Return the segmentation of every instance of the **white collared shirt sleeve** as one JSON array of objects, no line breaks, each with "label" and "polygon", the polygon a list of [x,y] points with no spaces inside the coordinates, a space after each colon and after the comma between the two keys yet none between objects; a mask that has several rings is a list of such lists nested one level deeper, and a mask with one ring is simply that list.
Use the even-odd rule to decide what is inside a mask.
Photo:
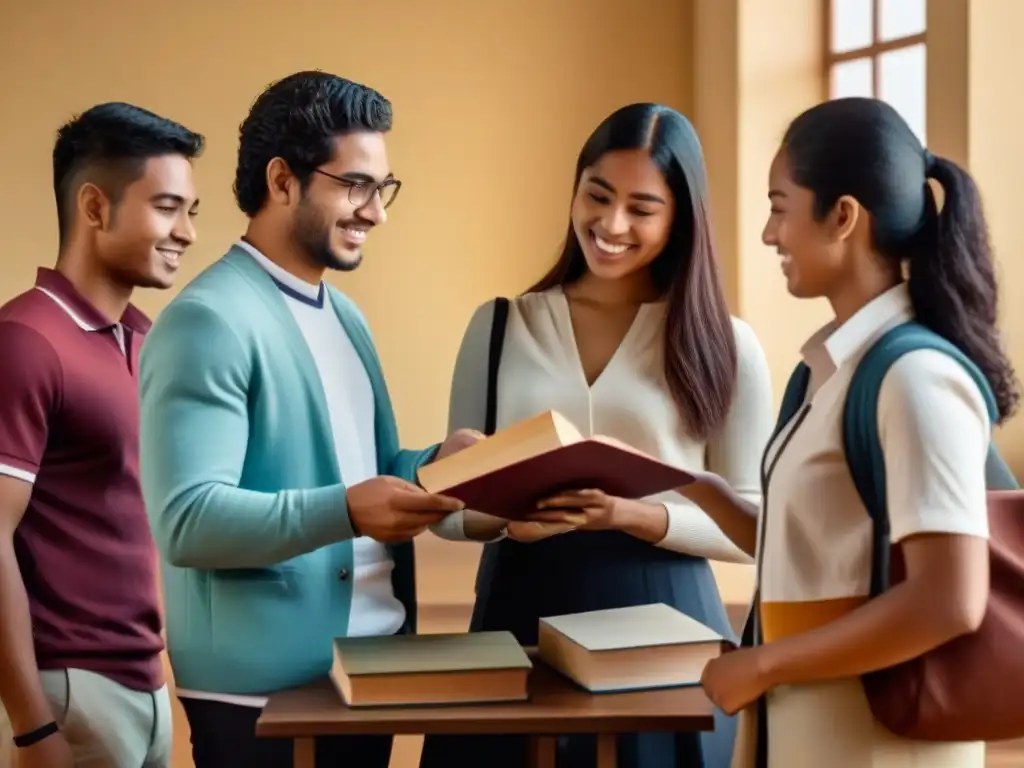
[{"label": "white collared shirt sleeve", "polygon": [[930,533],[962,534],[988,538],[989,532],[986,499],[985,463],[991,435],[990,421],[982,394],[962,365],[946,354],[933,350],[922,350],[909,353],[897,361],[886,374],[879,396],[878,419],[879,433],[884,452],[891,539],[894,543],[914,534]]}]

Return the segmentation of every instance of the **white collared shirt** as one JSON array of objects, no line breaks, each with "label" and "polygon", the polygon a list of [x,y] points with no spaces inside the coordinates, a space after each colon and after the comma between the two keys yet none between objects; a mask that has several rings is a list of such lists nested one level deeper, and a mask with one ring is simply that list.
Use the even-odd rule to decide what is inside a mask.
[{"label": "white collared shirt", "polygon": [[[852,374],[868,348],[888,330],[913,318],[907,287],[903,283],[878,296],[840,326],[830,323],[813,335],[801,350],[812,375],[808,398],[811,409],[781,453],[769,480],[760,579],[763,602],[811,601],[864,596],[869,593],[872,525],[848,471],[842,440],[842,413]],[[904,355],[888,370],[880,392],[878,414],[879,434],[885,457],[892,542],[925,532],[988,536],[985,479],[985,462],[991,430],[985,402],[973,380],[958,362],[939,351],[921,350]],[[768,451],[769,467],[796,421],[783,429]]]}]

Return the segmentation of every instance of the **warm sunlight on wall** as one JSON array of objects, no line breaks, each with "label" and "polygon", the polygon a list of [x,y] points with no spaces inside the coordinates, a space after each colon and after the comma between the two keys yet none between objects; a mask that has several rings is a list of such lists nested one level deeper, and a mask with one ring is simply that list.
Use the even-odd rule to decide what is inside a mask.
[{"label": "warm sunlight on wall", "polygon": [[[49,157],[56,128],[73,113],[103,100],[127,100],[166,114],[207,135],[208,151],[196,166],[202,201],[198,240],[178,281],[181,285],[222,254],[244,227],[231,195],[238,126],[255,96],[270,81],[300,69],[320,68],[367,82],[393,101],[396,119],[389,145],[394,172],[405,183],[386,227],[373,234],[362,269],[334,280],[363,307],[375,333],[405,442],[412,445],[440,439],[445,426],[451,367],[465,324],[480,301],[525,289],[554,258],[565,227],[576,155],[589,132],[612,110],[630,101],[659,101],[687,112],[691,103],[687,50],[691,33],[687,2],[636,0],[627,9],[617,0],[531,0],[499,3],[453,0],[435,4],[398,0],[376,5],[308,0],[289,4],[257,0],[241,4],[186,0],[168,5],[99,0],[85,4],[40,0],[30,3],[5,3],[0,18],[0,97],[6,119],[0,161],[7,183],[0,185],[0,222],[7,239],[0,265],[0,303],[30,285],[37,265],[53,263],[56,244]],[[426,541],[420,569],[453,556],[461,562],[461,583],[425,582],[421,599],[470,598],[476,548],[437,543]],[[138,303],[153,314],[160,311],[172,294],[139,294]]]},{"label": "warm sunlight on wall", "polygon": [[[630,100],[655,100],[688,110],[690,80],[685,53],[689,36],[686,3],[640,0],[626,13],[616,0],[497,3],[451,0],[440,5],[396,0],[381,5],[305,0],[291,5],[259,0],[242,5],[185,0],[167,6],[104,0],[83,4],[41,0],[6,5],[0,13],[0,97],[7,117],[1,157],[7,183],[0,187],[0,218],[8,238],[0,268],[0,300],[30,285],[36,264],[52,262],[56,245],[49,158],[55,128],[75,111],[102,100],[123,99],[154,109],[207,134],[209,149],[196,167],[201,196],[200,238],[178,280],[182,284],[225,251],[244,224],[230,197],[238,127],[255,95],[272,80],[300,69],[321,68],[367,82],[394,101],[396,120],[390,146],[393,169],[405,184],[387,225],[372,235],[363,269],[336,281],[364,308],[375,332],[405,440],[412,445],[439,439],[445,424],[451,365],[464,325],[479,301],[523,289],[554,256],[565,225],[575,156],[588,133],[611,110]],[[139,303],[152,313],[164,306],[171,294],[140,294]],[[643,49],[644,56],[627,66],[620,52]]]},{"label": "warm sunlight on wall", "polygon": [[[4,107],[6,140],[0,148],[0,222],[7,239],[0,265],[0,303],[31,285],[36,265],[53,263],[56,241],[49,162],[54,132],[67,117],[101,100],[127,100],[164,113],[207,135],[209,149],[196,168],[202,202],[198,241],[178,281],[181,286],[223,253],[245,225],[231,196],[238,126],[252,100],[268,82],[300,69],[322,68],[369,83],[394,101],[396,121],[389,143],[393,169],[404,185],[386,226],[372,235],[363,268],[333,280],[363,307],[375,333],[406,445],[439,440],[445,427],[451,368],[465,323],[480,301],[524,289],[554,257],[565,227],[575,156],[588,133],[613,109],[631,101],[660,101],[692,115],[706,147],[715,228],[732,308],[753,325],[768,355],[777,399],[805,337],[828,316],[822,303],[799,302],[787,296],[774,253],[760,244],[768,166],[789,118],[824,97],[823,0],[758,3],[739,0],[533,0],[483,3],[467,0],[431,4],[402,0],[373,5],[304,0],[289,4],[258,0],[240,4],[186,0],[170,5],[98,0],[86,4],[40,0],[5,4],[0,13],[0,100]],[[1024,25],[1024,5],[1014,0],[947,0],[929,5],[929,133],[933,150],[969,163],[983,187],[1001,260],[1005,323],[1015,359],[1024,361],[1024,317],[1013,309],[1022,303],[1024,268],[1011,258],[1024,247],[1024,227],[1016,210],[1024,170],[1015,133],[1021,123],[1005,90],[1024,76],[1015,30]],[[477,548],[425,538],[419,541],[422,601],[442,604],[470,601]],[[753,570],[745,566],[715,566],[725,600],[740,603],[749,597]],[[1008,457],[1024,469],[1024,428],[1019,418],[999,438]],[[139,294],[139,304],[154,315],[170,300],[174,292]]]},{"label": "warm sunlight on wall", "polygon": [[[1024,23],[1024,5],[1014,0],[945,0],[928,4],[928,106],[927,119],[930,149],[937,154],[945,155],[968,167],[980,187],[998,262],[998,275],[1002,300],[1000,315],[1010,356],[1018,366],[1018,375],[1024,376],[1024,264],[1019,257],[1024,249],[1024,221],[1019,214],[1024,164],[1019,138],[1024,112],[1020,100],[1010,95],[1024,77],[1024,59],[1019,44],[1019,31]],[[1024,418],[1018,416],[998,431],[996,442],[1021,479],[1024,475]]]},{"label": "warm sunlight on wall", "polygon": [[[825,0],[792,0],[775,4],[746,3],[741,0],[694,0],[694,113],[707,153],[716,232],[728,273],[728,285],[735,310],[754,326],[768,356],[777,401],[799,354],[799,345],[831,314],[824,302],[797,301],[787,294],[774,252],[759,242],[767,214],[767,169],[789,120],[804,109],[827,97],[824,22]],[[1024,270],[1016,256],[1024,245],[1024,227],[1017,212],[1024,157],[1017,149],[1020,104],[1006,97],[1008,86],[1024,77],[1024,61],[1015,42],[1016,19],[1024,24],[1024,4],[1011,0],[944,0],[927,4],[927,121],[921,121],[905,103],[896,103],[914,124],[926,122],[929,148],[966,165],[981,186],[999,264],[1002,325],[1012,359],[1024,366],[1024,316],[1017,309],[1024,300]],[[726,600],[743,600],[750,592],[754,573],[746,566],[714,565]],[[998,432],[997,441],[1019,476],[1024,476],[1024,419],[1018,417]]]},{"label": "warm sunlight on wall", "polygon": [[[745,3],[740,0],[695,0],[694,116],[706,149],[716,238],[727,273],[727,284],[734,311],[753,325],[769,360],[776,402],[797,359],[801,342],[828,317],[823,302],[799,302],[788,295],[775,253],[761,244],[761,232],[767,218],[767,172],[789,119],[824,98],[821,29],[822,0],[792,0],[778,4]],[[754,574],[751,566],[713,563],[723,597],[727,602],[746,602],[751,594]]]}]

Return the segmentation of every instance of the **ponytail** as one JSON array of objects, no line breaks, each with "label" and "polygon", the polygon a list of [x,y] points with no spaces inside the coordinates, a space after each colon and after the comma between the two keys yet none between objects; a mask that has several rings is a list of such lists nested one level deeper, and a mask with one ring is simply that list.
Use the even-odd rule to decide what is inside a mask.
[{"label": "ponytail", "polygon": [[[850,195],[871,214],[872,241],[880,256],[892,266],[909,269],[908,289],[917,320],[952,343],[981,369],[991,386],[997,405],[1000,424],[1012,414],[1020,398],[1013,369],[1003,350],[996,327],[998,294],[993,257],[979,193],[971,177],[954,163],[925,151],[907,123],[891,105],[878,99],[851,97],[825,101],[803,112],[790,125],[783,140],[790,175],[796,183],[814,193],[814,215],[822,221],[843,195]],[[943,205],[938,207],[930,180],[943,188]]]},{"label": "ponytail", "polygon": [[997,329],[997,285],[993,255],[979,191],[969,174],[952,161],[926,153],[926,176],[940,185],[945,196],[940,211],[931,184],[925,184],[925,224],[918,247],[914,248],[909,263],[908,289],[917,320],[953,343],[979,367],[991,385],[998,407],[1000,424],[1013,414],[1020,396],[1014,371],[1002,347]]}]

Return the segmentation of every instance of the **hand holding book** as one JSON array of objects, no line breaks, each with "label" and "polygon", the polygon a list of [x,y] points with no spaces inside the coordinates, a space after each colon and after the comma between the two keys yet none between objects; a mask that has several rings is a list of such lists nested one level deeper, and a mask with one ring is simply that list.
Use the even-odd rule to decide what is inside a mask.
[{"label": "hand holding book", "polygon": [[576,522],[578,526],[590,530],[606,530],[616,528],[616,514],[622,500],[595,489],[562,492],[540,502],[537,506],[539,511],[531,517],[535,520],[549,522]]},{"label": "hand holding book", "polygon": [[590,489],[559,493],[540,502],[537,510],[529,515],[529,524],[514,522],[508,525],[508,536],[519,541],[536,541],[550,536],[577,530],[587,531],[608,530],[617,530],[642,540],[655,543],[664,539],[668,529],[668,512],[664,505],[645,501],[614,496],[597,489]]},{"label": "hand holding book", "polygon": [[609,496],[598,490],[582,490],[561,493],[538,502],[536,511],[529,514],[526,520],[510,522],[507,527],[507,535],[516,541],[529,542],[576,530],[606,530],[615,527],[615,508],[623,500]]},{"label": "hand holding book", "polygon": [[[633,500],[670,490],[692,481],[693,475],[614,439],[603,436],[584,437],[567,419],[556,412],[549,411],[505,428],[459,452],[426,465],[419,470],[418,478],[423,488],[432,493],[442,493],[460,499],[468,508],[510,520],[536,520],[537,503],[566,493],[579,494],[581,489],[598,489],[609,497]],[[575,495],[575,508],[596,510],[606,508],[606,503],[595,504],[593,498]]]},{"label": "hand holding book", "polygon": [[405,541],[413,538],[448,515],[463,508],[462,502],[452,497],[426,492],[421,488],[400,478],[389,476],[377,476],[347,488],[346,495],[349,518],[356,536],[368,536],[377,541],[388,543]]}]

